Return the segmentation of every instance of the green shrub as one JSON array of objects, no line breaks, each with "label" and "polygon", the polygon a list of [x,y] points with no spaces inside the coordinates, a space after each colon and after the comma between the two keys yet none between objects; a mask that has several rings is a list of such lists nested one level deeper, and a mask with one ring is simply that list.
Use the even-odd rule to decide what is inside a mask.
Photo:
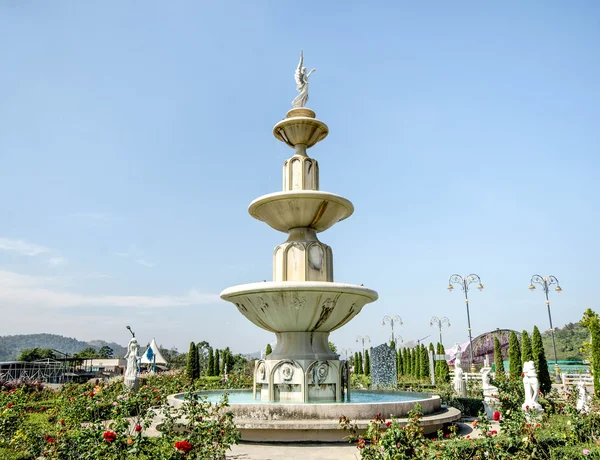
[{"label": "green shrub", "polygon": [[456,397],[447,402],[449,406],[454,407],[458,409],[462,412],[463,416],[478,416],[484,409],[483,402],[481,399],[469,398],[462,398]]}]

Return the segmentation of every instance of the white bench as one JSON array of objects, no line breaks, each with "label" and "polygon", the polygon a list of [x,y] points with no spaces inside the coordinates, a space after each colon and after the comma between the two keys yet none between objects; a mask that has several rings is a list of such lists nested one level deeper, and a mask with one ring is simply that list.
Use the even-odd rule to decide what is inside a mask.
[{"label": "white bench", "polygon": [[562,382],[563,387],[571,386],[575,386],[582,382],[587,386],[593,386],[593,378],[591,374],[568,374],[564,373],[561,374]]}]

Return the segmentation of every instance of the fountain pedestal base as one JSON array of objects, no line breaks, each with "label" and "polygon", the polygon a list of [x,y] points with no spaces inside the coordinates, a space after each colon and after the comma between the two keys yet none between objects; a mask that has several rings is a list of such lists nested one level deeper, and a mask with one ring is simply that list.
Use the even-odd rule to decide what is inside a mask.
[{"label": "fountain pedestal base", "polygon": [[298,359],[268,359],[255,361],[255,366],[253,392],[253,399],[268,402],[296,402],[300,403],[324,401],[341,402],[349,398],[349,370],[347,361],[333,360]]}]

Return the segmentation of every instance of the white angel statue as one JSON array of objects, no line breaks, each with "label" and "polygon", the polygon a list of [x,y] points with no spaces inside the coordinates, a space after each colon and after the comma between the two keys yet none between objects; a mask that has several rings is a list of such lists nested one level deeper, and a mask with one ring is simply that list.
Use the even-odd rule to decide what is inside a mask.
[{"label": "white angel statue", "polygon": [[301,50],[301,54],[298,66],[295,72],[295,79],[299,93],[292,102],[292,107],[297,108],[305,107],[308,100],[308,91],[309,77],[316,69],[311,69],[310,72],[306,73],[306,67],[303,67],[303,53]]}]

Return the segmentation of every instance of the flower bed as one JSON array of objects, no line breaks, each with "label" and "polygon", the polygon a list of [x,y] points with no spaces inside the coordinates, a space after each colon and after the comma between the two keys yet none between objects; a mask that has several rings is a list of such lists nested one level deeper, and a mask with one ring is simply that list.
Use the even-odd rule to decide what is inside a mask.
[{"label": "flower bed", "polygon": [[[188,382],[183,374],[147,377],[137,393],[129,393],[120,379],[94,386],[87,384],[70,384],[57,391],[48,390],[31,382],[6,386],[0,393],[0,458],[16,458],[78,459],[177,459],[222,458],[231,445],[238,442],[239,434],[233,422],[233,415],[228,411],[226,398],[216,406],[193,398],[176,410],[166,410],[166,395],[178,392],[190,392],[206,388],[222,388],[244,383],[244,378],[231,378],[226,382],[211,379]],[[160,407],[163,419],[160,432],[148,437],[147,432]],[[183,426],[180,420],[187,420]]]}]

